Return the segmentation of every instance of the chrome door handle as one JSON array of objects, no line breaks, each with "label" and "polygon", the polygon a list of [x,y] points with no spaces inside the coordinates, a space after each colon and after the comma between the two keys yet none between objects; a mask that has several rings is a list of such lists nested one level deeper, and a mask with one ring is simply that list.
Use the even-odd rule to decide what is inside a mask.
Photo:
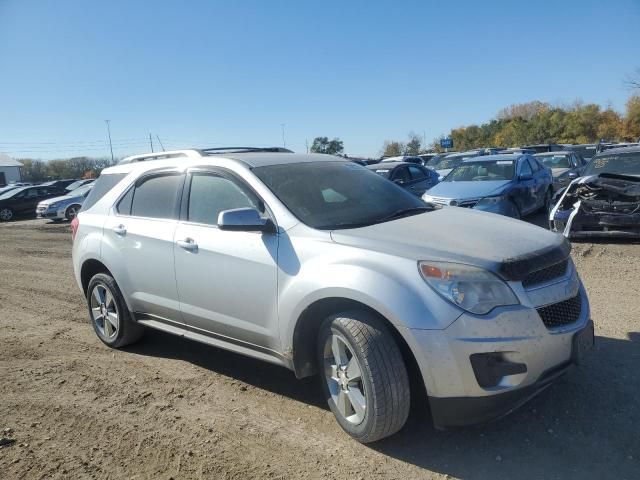
[{"label": "chrome door handle", "polygon": [[191,238],[187,238],[183,240],[178,240],[177,239],[176,244],[182,248],[188,251],[194,252],[198,250],[198,244]]},{"label": "chrome door handle", "polygon": [[120,225],[113,227],[113,229],[114,233],[120,236],[124,236],[126,233],[126,228],[124,225],[120,224]]}]

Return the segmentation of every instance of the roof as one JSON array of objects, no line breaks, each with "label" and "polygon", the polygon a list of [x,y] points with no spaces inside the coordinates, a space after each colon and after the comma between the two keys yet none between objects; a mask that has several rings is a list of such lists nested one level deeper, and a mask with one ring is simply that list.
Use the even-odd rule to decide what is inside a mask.
[{"label": "roof", "polygon": [[495,154],[493,155],[489,155],[473,157],[468,159],[463,160],[466,163],[473,162],[496,161],[501,161],[499,160],[508,161],[514,161],[522,157],[521,155],[507,154]]},{"label": "roof", "polygon": [[5,154],[0,154],[0,167],[22,167],[23,165],[19,162],[17,161]]},{"label": "roof", "polygon": [[535,157],[548,156],[560,156],[565,155],[565,156],[570,154],[574,152],[571,150],[566,150],[564,151],[543,152],[542,152],[534,154]]},{"label": "roof", "polygon": [[350,160],[331,155],[314,153],[305,154],[287,153],[257,152],[252,152],[248,153],[238,153],[219,155],[215,156],[233,159],[244,163],[251,168],[273,165],[303,163],[326,161],[334,161],[347,162]]},{"label": "roof", "polygon": [[633,146],[623,147],[607,149],[597,154],[598,157],[603,156],[614,154],[632,153],[636,153],[640,152],[640,145],[635,145]]},{"label": "roof", "polygon": [[380,162],[375,164],[367,165],[366,168],[373,170],[390,170],[399,166],[404,165],[416,166],[417,164],[409,162],[396,161],[392,162]]}]

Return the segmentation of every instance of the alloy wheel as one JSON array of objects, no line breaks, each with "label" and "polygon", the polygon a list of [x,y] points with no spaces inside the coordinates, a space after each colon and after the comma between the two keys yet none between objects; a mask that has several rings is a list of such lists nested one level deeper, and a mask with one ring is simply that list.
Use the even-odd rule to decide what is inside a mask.
[{"label": "alloy wheel", "polygon": [[339,413],[350,423],[357,425],[363,422],[366,414],[367,402],[362,376],[361,367],[348,342],[338,331],[332,330],[325,343],[324,350],[324,369],[325,377],[331,397]]},{"label": "alloy wheel", "polygon": [[67,211],[66,215],[69,221],[73,220],[77,214],[77,213],[79,209],[77,206],[72,206],[68,208]]},{"label": "alloy wheel", "polygon": [[91,293],[91,314],[93,322],[100,333],[108,340],[112,340],[117,336],[119,327],[119,319],[118,308],[114,296],[110,290],[106,285],[99,283],[93,289]]}]

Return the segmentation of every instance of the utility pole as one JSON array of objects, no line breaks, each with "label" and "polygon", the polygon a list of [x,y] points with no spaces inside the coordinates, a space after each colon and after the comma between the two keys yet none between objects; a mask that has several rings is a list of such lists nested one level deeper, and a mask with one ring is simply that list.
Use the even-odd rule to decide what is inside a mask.
[{"label": "utility pole", "polygon": [[308,139],[305,139],[306,148],[306,152],[308,155],[309,151],[309,146]]},{"label": "utility pole", "polygon": [[286,148],[285,135],[285,124],[283,123],[281,123],[282,134],[282,138],[283,148]]},{"label": "utility pole", "polygon": [[114,156],[112,147],[112,143],[110,131],[110,120],[105,120],[105,122],[107,126],[109,142],[112,163],[114,163]]},{"label": "utility pole", "polygon": [[158,135],[156,133],[156,137],[163,151],[166,151]]},{"label": "utility pole", "polygon": [[154,153],[153,142],[151,133],[149,133],[149,138],[151,150],[152,153]]}]

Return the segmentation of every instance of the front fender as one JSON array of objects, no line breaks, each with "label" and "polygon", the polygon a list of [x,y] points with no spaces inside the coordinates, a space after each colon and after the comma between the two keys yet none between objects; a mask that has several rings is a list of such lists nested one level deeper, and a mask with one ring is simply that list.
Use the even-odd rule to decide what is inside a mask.
[{"label": "front fender", "polygon": [[461,315],[460,310],[444,300],[426,285],[419,274],[416,261],[343,246],[335,246],[342,251],[343,255],[324,256],[302,263],[303,266],[295,276],[289,276],[283,273],[280,278],[279,313],[282,344],[286,349],[292,347],[295,328],[304,311],[316,302],[328,298],[349,299],[366,305],[398,327],[430,330],[446,328]]}]

